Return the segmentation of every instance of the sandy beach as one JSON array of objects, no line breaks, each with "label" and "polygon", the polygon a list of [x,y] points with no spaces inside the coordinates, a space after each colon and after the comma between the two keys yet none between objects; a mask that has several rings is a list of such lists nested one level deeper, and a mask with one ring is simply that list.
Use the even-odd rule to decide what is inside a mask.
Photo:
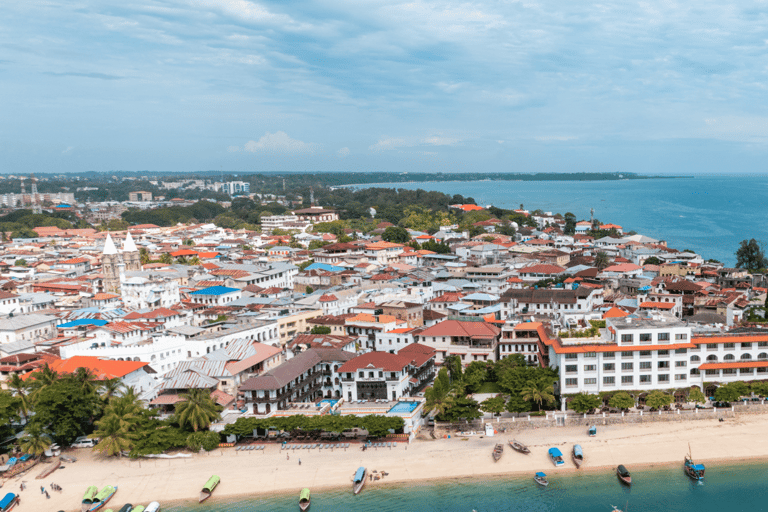
[{"label": "sandy beach", "polygon": [[[398,444],[396,448],[369,449],[363,452],[355,443],[347,450],[311,450],[281,451],[280,445],[267,445],[266,450],[242,452],[227,448],[186,459],[161,460],[149,459],[135,460],[106,458],[92,454],[90,448],[69,451],[79,459],[41,481],[34,478],[43,468],[39,465],[27,474],[4,481],[3,492],[18,492],[22,479],[28,487],[21,494],[22,502],[15,510],[77,510],[87,485],[119,485],[119,490],[107,507],[117,510],[125,503],[145,504],[155,500],[163,502],[196,499],[202,485],[211,474],[218,474],[222,480],[209,502],[220,502],[231,498],[273,493],[297,494],[302,487],[310,487],[313,491],[333,487],[351,487],[351,477],[357,467],[366,466],[369,470],[386,471],[389,475],[379,481],[368,482],[368,486],[436,479],[530,473],[539,470],[551,472],[576,471],[569,457],[572,444],[582,444],[586,461],[581,471],[609,470],[619,464],[632,467],[682,462],[690,444],[696,461],[715,463],[768,457],[768,440],[763,433],[768,423],[768,415],[758,414],[730,418],[725,421],[665,422],[600,427],[597,438],[589,438],[584,428],[555,427],[530,430],[515,435],[532,449],[528,456],[513,451],[506,443],[508,436],[441,439]],[[555,470],[547,455],[547,448],[557,446],[566,456],[566,467]],[[491,456],[493,445],[498,442],[505,442],[504,456],[495,464]],[[56,492],[49,489],[50,482],[56,482],[64,491]],[[40,490],[42,484],[52,496],[47,500]]]}]

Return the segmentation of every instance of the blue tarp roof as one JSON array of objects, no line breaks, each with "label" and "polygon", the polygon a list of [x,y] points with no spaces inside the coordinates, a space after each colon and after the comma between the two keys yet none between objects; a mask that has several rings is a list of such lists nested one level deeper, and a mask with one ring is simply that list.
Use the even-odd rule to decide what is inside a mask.
[{"label": "blue tarp roof", "polygon": [[337,272],[345,270],[345,268],[328,264],[322,263],[318,263],[316,262],[306,267],[305,270],[315,270],[317,269],[332,272]]},{"label": "blue tarp roof", "polygon": [[13,493],[7,493],[0,503],[0,508],[1,510],[5,510],[8,505],[13,502],[16,497],[17,496]]},{"label": "blue tarp roof", "polygon": [[546,477],[546,474],[542,472],[538,472],[537,471],[536,476],[541,478]]},{"label": "blue tarp roof", "polygon": [[549,454],[555,457],[562,457],[562,454],[558,448],[550,448],[549,450]]},{"label": "blue tarp roof", "polygon": [[574,446],[574,454],[577,456],[579,456],[583,457],[583,451],[581,446],[577,444],[577,445]]},{"label": "blue tarp roof", "polygon": [[692,466],[695,471],[703,471],[705,470],[705,466],[702,464],[697,464]]},{"label": "blue tarp roof", "polygon": [[365,468],[360,466],[356,472],[354,479],[355,482],[361,481],[364,478]]},{"label": "blue tarp roof", "polygon": [[213,286],[204,289],[193,292],[189,295],[221,295],[236,292],[240,289],[221,286]]},{"label": "blue tarp roof", "polygon": [[75,320],[65,323],[59,325],[58,327],[63,328],[68,328],[82,326],[87,325],[103,326],[110,322],[105,320],[97,319],[86,319],[79,319]]}]

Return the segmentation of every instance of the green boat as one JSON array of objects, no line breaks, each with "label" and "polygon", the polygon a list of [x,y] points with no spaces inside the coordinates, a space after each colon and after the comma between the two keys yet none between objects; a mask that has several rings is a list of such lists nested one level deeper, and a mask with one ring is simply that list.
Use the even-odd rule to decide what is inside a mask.
[{"label": "green boat", "polygon": [[307,511],[310,506],[310,488],[305,488],[301,490],[300,496],[299,505],[301,511]]},{"label": "green boat", "polygon": [[102,507],[113,497],[117,490],[117,486],[111,486],[107,485],[93,498],[93,502],[91,506],[88,510],[88,512],[93,512],[100,509]]},{"label": "green boat", "polygon": [[203,502],[211,496],[213,491],[220,481],[220,477],[216,475],[212,475],[208,480],[202,489],[199,496],[199,502]]},{"label": "green boat", "polygon": [[133,509],[132,512],[144,512],[145,508],[143,505],[139,505]]},{"label": "green boat", "polygon": [[93,500],[98,492],[98,487],[94,486],[87,487],[87,489],[85,494],[82,499],[81,512],[87,512],[93,504]]}]

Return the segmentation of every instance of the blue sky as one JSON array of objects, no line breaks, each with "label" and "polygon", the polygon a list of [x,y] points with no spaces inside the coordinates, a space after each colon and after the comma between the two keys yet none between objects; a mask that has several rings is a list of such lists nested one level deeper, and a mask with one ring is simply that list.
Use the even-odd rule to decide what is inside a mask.
[{"label": "blue sky", "polygon": [[355,1],[144,0],[118,1],[3,0],[0,11],[0,172],[144,170],[183,172],[217,169],[228,171],[434,171],[537,172],[626,171],[652,173],[763,173],[768,152],[768,11],[764,2],[581,2],[491,1],[487,2]]}]

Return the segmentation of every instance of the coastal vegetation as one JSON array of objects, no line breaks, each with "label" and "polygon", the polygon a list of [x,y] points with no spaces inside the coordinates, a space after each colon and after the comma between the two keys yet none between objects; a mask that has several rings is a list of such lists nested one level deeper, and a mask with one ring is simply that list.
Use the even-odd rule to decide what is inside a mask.
[{"label": "coastal vegetation", "polygon": [[735,253],[736,257],[736,268],[743,268],[750,271],[755,271],[768,268],[768,259],[765,255],[762,243],[753,238],[749,240],[744,240],[740,243],[739,247]]},{"label": "coastal vegetation", "polygon": [[401,433],[404,426],[404,420],[400,417],[387,417],[376,415],[359,416],[347,415],[343,416],[331,414],[329,415],[316,416],[294,415],[285,417],[263,418],[239,418],[232,424],[228,424],[224,429],[223,433],[227,435],[236,435],[240,437],[252,437],[256,431],[269,431],[291,432],[296,430],[309,431],[315,430],[340,433],[348,429],[361,428],[367,430],[371,437],[382,437],[392,433]]}]

